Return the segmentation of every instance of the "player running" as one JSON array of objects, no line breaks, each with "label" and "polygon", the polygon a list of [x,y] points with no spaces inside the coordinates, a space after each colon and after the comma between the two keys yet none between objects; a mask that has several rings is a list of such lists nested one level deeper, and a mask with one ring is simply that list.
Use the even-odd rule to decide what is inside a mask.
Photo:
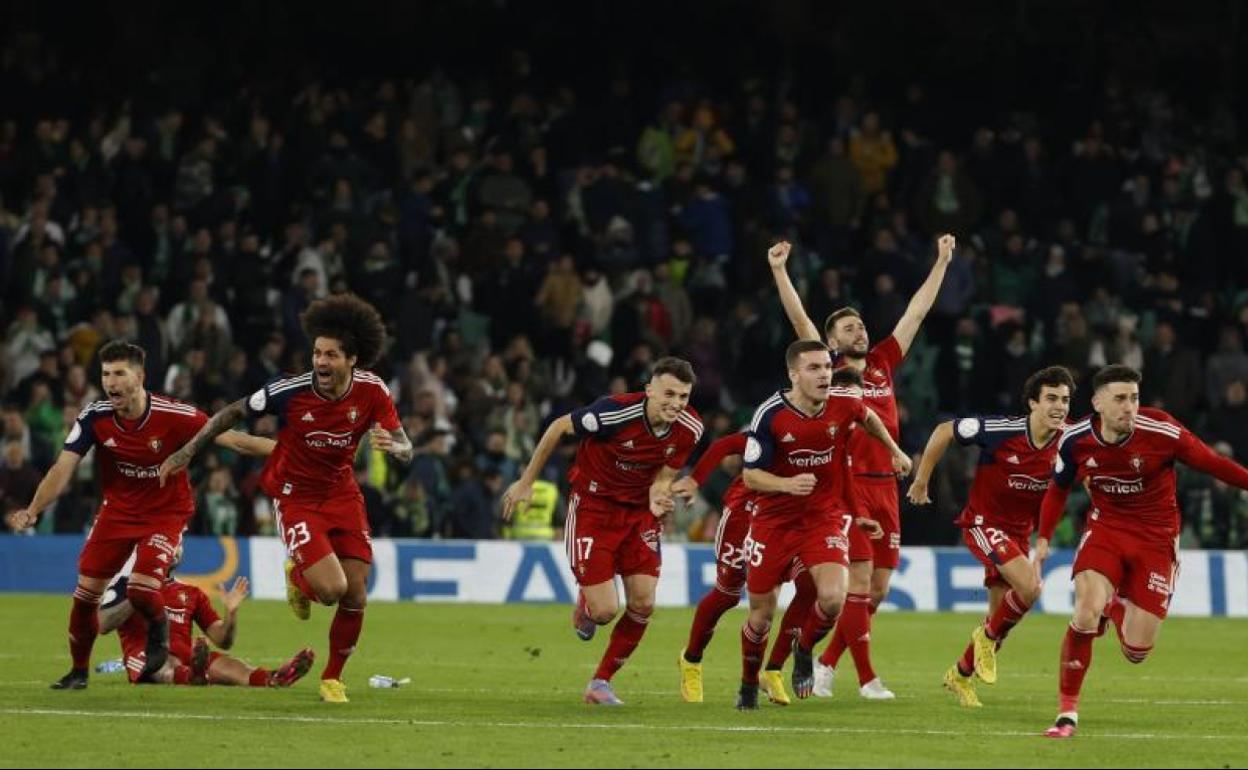
[{"label": "player running", "polygon": [[846,448],[856,423],[887,448],[897,471],[909,472],[910,460],[891,437],[882,421],[863,402],[858,372],[847,369],[833,373],[829,349],[820,341],[801,340],[790,345],[785,356],[792,388],[778,392],[758,408],[751,423],[744,453],[746,486],[754,493],[754,513],[746,543],[750,613],[741,633],[743,673],[737,704],[739,710],[757,710],[758,682],[779,586],[795,568],[808,570],[816,590],[816,601],[804,621],[794,648],[793,689],[798,698],[808,698],[814,685],[812,650],[834,625],[844,603],[847,585],[848,533],[855,521],[852,482]]},{"label": "player running", "polygon": [[[68,630],[72,669],[51,687],[60,690],[86,689],[92,648],[99,631],[97,611],[105,588],[137,549],[136,561],[126,590],[129,601],[146,622],[145,667],[138,675],[145,680],[162,668],[169,653],[169,624],[161,589],[187,523],[194,514],[194,499],[189,481],[185,476],[166,486],[158,478],[158,466],[208,421],[196,407],[144,390],[146,351],[129,342],[111,341],[100,349],[102,388],[108,399],[94,402],[82,410],[66,438],[61,453],[39,485],[28,507],[8,515],[10,526],[17,530],[33,526],[42,512],[67,489],[83,457],[94,447],[96,472],[101,488],[101,503],[78,560],[78,585],[73,595]],[[264,456],[273,450],[274,441],[232,431],[214,436],[216,444],[242,454]]]},{"label": "player running", "polygon": [[945,673],[944,683],[964,707],[982,707],[974,688],[973,673],[988,685],[997,682],[996,653],[1009,632],[1040,597],[1041,582],[1034,564],[1028,560],[1031,533],[1039,518],[1040,504],[1052,480],[1058,440],[1068,415],[1075,382],[1067,369],[1055,365],[1032,374],[1024,384],[1023,397],[1029,413],[1025,416],[1007,417],[964,416],[937,426],[928,441],[907,496],[916,505],[930,504],[929,479],[952,442],[965,446],[976,445],[982,449],[966,506],[956,520],[969,551],[984,565],[984,585],[988,589],[989,609],[985,622],[973,630],[971,640],[959,660]]},{"label": "player running", "polygon": [[[850,575],[846,608],[816,670],[815,696],[831,697],[835,665],[848,647],[858,670],[861,696],[870,699],[892,699],[895,695],[884,686],[873,670],[869,650],[871,617],[887,595],[891,578],[900,563],[900,505],[898,485],[886,450],[860,433],[849,439],[857,492],[864,514],[880,523],[886,535],[873,542],[860,527],[849,531]],[[947,233],[937,238],[937,257],[925,281],[914,294],[891,335],[872,348],[861,315],[850,306],[833,312],[825,321],[823,338],[806,313],[785,268],[791,245],[784,241],[770,248],[768,258],[785,311],[800,340],[825,340],[836,356],[836,366],[854,368],[863,378],[863,400],[884,422],[895,441],[899,436],[899,419],[894,386],[894,373],[908,352],[926,316],[935,301],[955,247],[955,238]]]},{"label": "player running", "polygon": [[281,425],[276,448],[264,466],[260,488],[272,499],[277,524],[289,558],[286,565],[288,602],[299,619],[309,618],[311,600],[337,608],[329,629],[329,658],[318,691],[323,702],[348,703],[341,673],[361,634],[372,555],[370,532],[363,497],[351,468],[357,447],[367,433],[371,444],[405,464],[412,460],[413,448],[401,425],[388,388],[378,376],[364,369],[377,361],[385,343],[385,325],[376,310],[361,298],[344,293],[313,302],[300,318],[306,337],[312,341],[312,371],[298,376],[276,378],[247,398],[238,400],[218,412],[187,445],[166,460],[159,470],[162,482],[181,471],[207,442],[246,416],[277,415]]},{"label": "player running", "polygon": [[622,576],[627,610],[614,627],[609,644],[583,696],[586,704],[622,705],[609,682],[639,644],[652,614],[661,562],[662,518],[673,510],[672,482],[703,434],[703,423],[688,403],[696,377],[688,361],[666,356],[657,362],[644,392],[608,397],[556,419],[544,433],[522,476],[503,493],[503,517],[509,520],[517,505],[528,502],[535,481],[559,442],[569,434],[581,439],[569,477],[572,490],[567,508],[565,542],[569,564],[580,587],[572,622],[578,636],[587,641],[593,637],[597,627],[612,622],[620,608],[613,577]]},{"label": "player running", "polygon": [[1140,373],[1128,366],[1114,365],[1102,369],[1092,378],[1094,415],[1067,428],[1059,442],[1054,484],[1043,498],[1039,535],[1035,550],[1038,563],[1048,556],[1050,539],[1063,513],[1070,488],[1077,480],[1086,483],[1093,503],[1071,571],[1075,585],[1075,609],[1061,648],[1059,675],[1059,712],[1055,724],[1044,733],[1050,738],[1073,737],[1078,723],[1077,709],[1082,683],[1090,666],[1093,639],[1103,634],[1108,622],[1114,623],[1124,656],[1132,663],[1142,663],[1152,650],[1174,590],[1178,569],[1179,507],[1176,500],[1176,460],[1240,489],[1248,489],[1248,469],[1216,453],[1164,410],[1139,407]]}]

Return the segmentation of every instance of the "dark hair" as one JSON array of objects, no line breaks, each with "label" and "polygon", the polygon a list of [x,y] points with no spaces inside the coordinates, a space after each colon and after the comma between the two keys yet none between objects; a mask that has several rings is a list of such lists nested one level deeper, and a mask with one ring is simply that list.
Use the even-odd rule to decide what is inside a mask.
[{"label": "dark hair", "polygon": [[1106,366],[1097,372],[1092,381],[1093,391],[1096,392],[1106,385],[1123,382],[1140,384],[1142,377],[1141,373],[1132,367],[1119,364]]},{"label": "dark hair", "polygon": [[1033,373],[1025,382],[1023,388],[1023,400],[1024,406],[1029,407],[1031,401],[1039,401],[1043,387],[1055,387],[1066,386],[1072,397],[1076,389],[1076,384],[1070,371],[1065,366],[1050,366]]},{"label": "dark hair", "polygon": [[334,295],[312,302],[300,317],[303,330],[309,341],[314,342],[316,338],[323,337],[338,340],[345,355],[358,357],[358,366],[368,368],[375,364],[381,354],[385,341],[385,325],[376,309],[370,304],[356,295],[347,293]]},{"label": "dark hair", "polygon": [[853,386],[862,387],[864,382],[860,371],[850,367],[842,367],[833,371],[831,382],[832,387],[842,387]]},{"label": "dark hair", "polygon": [[858,310],[849,306],[845,306],[831,313],[824,322],[824,332],[825,338],[831,335],[836,323],[841,319],[847,317],[854,317],[861,320],[862,316]]},{"label": "dark hair", "polygon": [[790,344],[787,349],[785,358],[786,366],[790,369],[794,369],[797,365],[800,358],[803,353],[821,351],[828,354],[829,350],[825,343],[815,340],[799,340]]},{"label": "dark hair", "polygon": [[146,354],[143,348],[135,344],[121,340],[113,340],[102,346],[99,351],[99,356],[101,363],[107,363],[125,361],[141,368],[145,367]]},{"label": "dark hair", "polygon": [[695,385],[697,380],[692,365],[684,359],[668,356],[659,359],[654,366],[651,376],[652,382],[662,375],[671,375],[681,382],[690,385]]}]

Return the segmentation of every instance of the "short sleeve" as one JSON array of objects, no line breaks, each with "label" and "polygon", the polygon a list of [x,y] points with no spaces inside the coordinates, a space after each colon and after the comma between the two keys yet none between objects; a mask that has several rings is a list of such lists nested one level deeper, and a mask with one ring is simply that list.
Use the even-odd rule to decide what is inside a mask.
[{"label": "short sleeve", "polygon": [[391,431],[399,430],[402,425],[393,401],[387,390],[378,387],[376,397],[377,401],[375,414],[376,420],[384,430]]},{"label": "short sleeve", "polygon": [[94,423],[100,413],[89,406],[79,414],[64,441],[63,448],[81,456],[86,454],[96,443],[96,438],[94,428]]},{"label": "short sleeve", "polygon": [[278,413],[276,403],[271,393],[271,389],[277,378],[270,381],[249,396],[246,400],[247,409],[249,416],[254,418],[266,415],[274,415]]},{"label": "short sleeve", "polygon": [[965,446],[978,445],[985,446],[985,437],[984,418],[977,416],[959,416],[953,422],[954,437],[958,444]]},{"label": "short sleeve", "polygon": [[614,429],[644,412],[643,402],[639,401],[634,404],[626,404],[612,397],[604,397],[586,406],[571,411],[571,419],[575,434],[580,438],[609,435]]},{"label": "short sleeve", "polygon": [[892,334],[881,342],[871,351],[878,359],[878,363],[888,369],[890,373],[899,367],[903,360],[904,356],[900,344]]},{"label": "short sleeve", "polygon": [[1061,443],[1055,460],[1054,473],[1054,481],[1057,486],[1068,489],[1074,483],[1078,469],[1078,465],[1074,453],[1076,441],[1072,439]]},{"label": "short sleeve", "polygon": [[208,628],[221,619],[208,596],[202,590],[196,589],[196,604],[193,617],[196,625],[202,630],[206,632]]}]

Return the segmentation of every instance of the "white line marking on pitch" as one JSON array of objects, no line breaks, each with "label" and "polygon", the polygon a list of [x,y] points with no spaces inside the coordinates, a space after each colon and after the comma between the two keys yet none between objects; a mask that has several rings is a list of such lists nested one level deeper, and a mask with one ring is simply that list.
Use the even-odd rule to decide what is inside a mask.
[{"label": "white line marking on pitch", "polygon": [[[282,715],[236,715],[54,709],[0,709],[0,714],[18,716],[37,716],[218,721],[361,725],[383,725],[448,728],[556,729],[577,730],[583,729],[667,731],[728,733],[858,734],[993,737],[1041,737],[1041,732],[1007,731],[986,731],[982,732],[897,728],[877,728],[727,725],[659,725],[635,723],[573,723],[529,721],[525,722],[465,721],[371,718],[346,718]],[[1149,733],[1099,733],[1084,731],[1079,736],[1084,739],[1101,738],[1131,740],[1193,740],[1248,741],[1248,735],[1196,735]]]}]

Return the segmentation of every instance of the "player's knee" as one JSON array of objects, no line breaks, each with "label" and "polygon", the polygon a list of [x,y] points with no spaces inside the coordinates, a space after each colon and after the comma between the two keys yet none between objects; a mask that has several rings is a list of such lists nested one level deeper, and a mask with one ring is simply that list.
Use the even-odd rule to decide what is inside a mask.
[{"label": "player's knee", "polygon": [[880,587],[872,585],[869,596],[872,609],[877,609],[884,601],[888,594],[888,587],[887,585]]},{"label": "player's knee", "polygon": [[1095,632],[1098,627],[1100,618],[1100,611],[1089,605],[1081,604],[1077,604],[1072,617],[1072,626],[1078,630],[1087,633]]},{"label": "player's knee", "polygon": [[1026,603],[1028,607],[1034,606],[1039,601],[1042,590],[1042,584],[1038,581],[1025,585],[1020,589],[1018,588],[1014,589],[1022,601]]},{"label": "player's knee", "polygon": [[339,580],[334,580],[324,583],[312,585],[316,592],[318,600],[323,604],[332,606],[338,604],[347,594],[349,588],[345,579]]},{"label": "player's knee", "polygon": [[605,625],[610,623],[616,617],[618,610],[618,606],[609,606],[611,607],[594,608],[590,608],[588,615],[595,624],[600,625]]},{"label": "player's knee", "polygon": [[653,614],[655,605],[653,597],[639,600],[635,599],[628,602],[628,610],[632,613],[644,617],[648,617]]},{"label": "player's knee", "polygon": [[828,617],[832,617],[839,616],[844,606],[844,595],[826,595],[819,597],[818,602],[819,607],[823,614]]}]

